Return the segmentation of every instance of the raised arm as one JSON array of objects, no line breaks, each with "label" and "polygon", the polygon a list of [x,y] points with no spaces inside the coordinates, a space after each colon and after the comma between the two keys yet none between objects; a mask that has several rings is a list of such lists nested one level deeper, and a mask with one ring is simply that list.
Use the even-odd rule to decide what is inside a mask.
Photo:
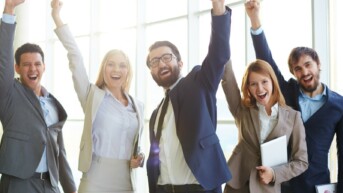
[{"label": "raised arm", "polygon": [[251,24],[251,28],[254,30],[256,30],[260,28],[261,27],[261,23],[259,14],[260,8],[260,2],[257,0],[250,0],[245,3],[245,6],[246,12],[250,20]]},{"label": "raised arm", "polygon": [[232,61],[230,59],[225,66],[224,73],[222,79],[222,86],[230,112],[235,119],[238,118],[240,111],[242,107],[241,100],[240,90],[238,86],[232,65]]},{"label": "raised arm", "polygon": [[217,16],[222,15],[225,13],[225,0],[212,0],[213,15]]},{"label": "raised arm", "polygon": [[[5,98],[9,96],[8,93],[13,83],[14,79],[14,55],[13,57],[14,50],[13,46],[15,30],[15,8],[26,0],[6,0],[3,13],[4,14],[1,20],[0,35],[0,100],[1,104],[6,103]],[[8,20],[4,20],[5,15],[9,18],[10,22]]]},{"label": "raised arm", "polygon": [[79,100],[84,111],[85,110],[87,97],[90,89],[90,84],[86,69],[85,69],[82,55],[76,42],[73,35],[69,29],[68,25],[65,25],[62,20],[60,14],[61,9],[63,5],[62,1],[58,0],[51,0],[52,13],[52,17],[56,25],[55,33],[68,53],[69,68],[72,73],[72,77],[74,85],[74,88],[77,94]]},{"label": "raised arm", "polygon": [[63,24],[63,22],[60,16],[60,11],[63,5],[63,2],[62,2],[58,0],[52,0],[51,2],[52,12],[51,14],[57,28],[61,27]]},{"label": "raised arm", "polygon": [[210,90],[214,93],[217,91],[223,72],[225,64],[228,62],[231,56],[231,52],[229,43],[231,27],[231,9],[225,6],[224,0],[212,0],[212,11],[211,15],[212,19],[211,26],[211,34],[210,41],[208,49],[208,53],[204,60],[200,71],[201,75],[198,76],[205,85]]},{"label": "raised arm", "polygon": [[11,15],[14,15],[15,13],[15,8],[22,3],[26,1],[24,0],[6,0],[5,4],[4,11],[3,13]]},{"label": "raised arm", "polygon": [[287,88],[287,82],[284,78],[275,61],[274,60],[270,49],[264,32],[263,31],[261,27],[260,10],[260,1],[258,0],[250,0],[245,3],[245,9],[251,23],[251,29],[255,32],[251,34],[254,48],[257,60],[258,59],[260,59],[265,61],[269,63],[273,69],[278,79],[279,84],[283,93]]}]

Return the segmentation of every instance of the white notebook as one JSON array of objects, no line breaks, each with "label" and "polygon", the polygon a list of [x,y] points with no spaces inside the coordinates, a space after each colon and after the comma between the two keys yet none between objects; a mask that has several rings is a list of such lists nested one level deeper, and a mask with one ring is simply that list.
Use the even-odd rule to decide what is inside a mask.
[{"label": "white notebook", "polygon": [[279,137],[270,141],[261,144],[261,151],[262,165],[265,166],[271,167],[287,163],[288,162],[287,155],[287,140],[286,135]]},{"label": "white notebook", "polygon": [[316,187],[316,192],[319,193],[337,193],[336,188],[337,184],[335,183],[331,183],[327,184],[318,185],[314,186]]}]

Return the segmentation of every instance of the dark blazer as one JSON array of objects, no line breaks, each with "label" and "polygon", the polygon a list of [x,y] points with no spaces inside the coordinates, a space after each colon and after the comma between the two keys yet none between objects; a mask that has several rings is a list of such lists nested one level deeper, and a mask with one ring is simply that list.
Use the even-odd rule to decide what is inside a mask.
[{"label": "dark blazer", "polygon": [[[308,154],[309,164],[309,169],[299,176],[294,178],[290,181],[292,188],[295,193],[315,193],[315,185],[329,183],[330,181],[330,172],[328,168],[328,153],[335,134],[336,134],[337,143],[338,165],[338,192],[343,192],[343,130],[343,97],[330,89],[326,85],[327,91],[327,100],[321,108],[304,123],[305,128]],[[259,34],[261,35],[252,35],[253,43],[257,58],[262,59],[270,63],[276,74],[282,91],[287,104],[296,110],[301,111],[299,104],[298,98],[301,93],[298,82],[292,78],[290,80],[286,81],[280,71],[273,58],[264,33]]]},{"label": "dark blazer", "polygon": [[[216,93],[222,76],[225,63],[230,59],[230,49],[229,44],[231,17],[231,10],[227,7],[227,14],[220,16],[212,16],[212,32],[208,54],[201,66],[195,66],[187,76],[181,79],[179,83],[169,92],[175,118],[177,134],[181,144],[186,162],[199,183],[207,190],[216,189],[231,179],[231,175],[228,169],[228,167],[216,133],[217,112],[216,103]],[[160,173],[159,169],[158,146],[155,138],[154,131],[157,109],[152,114],[150,121],[150,140],[151,144],[149,157],[147,163],[147,169],[150,193],[154,193],[157,183],[158,177]]]},{"label": "dark blazer", "polygon": [[76,188],[73,178],[72,173],[66,158],[66,152],[64,146],[62,132],[62,127],[67,117],[67,115],[61,104],[50,94],[49,96],[54,100],[58,110],[59,122],[48,127],[45,122],[43,112],[37,97],[31,89],[21,84],[18,80],[14,79],[14,68],[13,43],[15,28],[15,24],[9,24],[2,22],[0,26],[0,117],[3,128],[3,134],[0,149],[0,173],[24,179],[30,178],[34,174],[43,153],[44,147],[46,147],[48,165],[50,176],[51,186],[58,187],[59,180],[65,192],[74,192]]}]

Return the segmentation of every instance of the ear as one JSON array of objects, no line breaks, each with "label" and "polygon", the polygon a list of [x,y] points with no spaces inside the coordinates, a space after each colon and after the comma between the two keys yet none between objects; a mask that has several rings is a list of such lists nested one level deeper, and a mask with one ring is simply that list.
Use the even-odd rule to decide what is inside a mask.
[{"label": "ear", "polygon": [[180,69],[182,69],[183,65],[183,62],[181,60],[177,62]]},{"label": "ear", "polygon": [[45,72],[45,63],[43,63],[43,72]]},{"label": "ear", "polygon": [[321,63],[318,63],[317,66],[319,70],[320,72],[321,70]]},{"label": "ear", "polygon": [[18,64],[14,64],[15,70],[17,74],[21,74],[19,73],[20,69],[20,66]]}]

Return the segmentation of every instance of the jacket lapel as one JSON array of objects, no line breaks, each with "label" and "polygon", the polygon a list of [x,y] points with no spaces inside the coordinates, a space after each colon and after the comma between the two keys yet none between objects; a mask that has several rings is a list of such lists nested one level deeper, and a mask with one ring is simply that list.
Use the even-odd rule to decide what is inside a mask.
[{"label": "jacket lapel", "polygon": [[260,125],[259,116],[258,109],[256,108],[250,108],[251,119],[252,119],[254,129],[256,136],[256,145],[259,144],[260,144]]}]

